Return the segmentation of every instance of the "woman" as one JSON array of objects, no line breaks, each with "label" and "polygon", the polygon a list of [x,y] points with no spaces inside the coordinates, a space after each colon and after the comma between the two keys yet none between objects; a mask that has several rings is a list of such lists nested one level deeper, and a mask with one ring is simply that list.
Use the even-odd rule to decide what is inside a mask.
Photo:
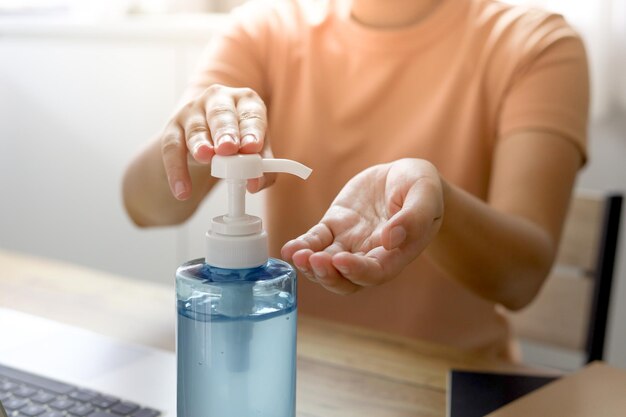
[{"label": "woman", "polygon": [[[315,174],[303,185],[285,175],[268,189],[267,226],[272,254],[290,261],[310,280],[301,280],[298,305],[301,312],[446,344],[489,355],[515,359],[511,335],[502,309],[520,309],[534,298],[552,265],[576,173],[585,161],[588,90],[586,57],[581,40],[560,16],[488,0],[280,0],[250,2],[236,11],[227,30],[212,43],[177,112],[164,129],[129,166],[124,183],[124,197],[130,217],[140,226],[175,224],[187,220],[214,185],[208,170],[212,155],[261,152],[297,160],[313,167]],[[251,192],[270,186],[275,179],[269,176],[249,182]]]}]

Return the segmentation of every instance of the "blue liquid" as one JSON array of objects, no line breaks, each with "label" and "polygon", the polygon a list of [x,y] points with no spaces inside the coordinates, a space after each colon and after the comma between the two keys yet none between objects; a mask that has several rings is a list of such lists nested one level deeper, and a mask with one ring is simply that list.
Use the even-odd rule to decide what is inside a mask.
[{"label": "blue liquid", "polygon": [[268,265],[250,270],[222,270],[193,263],[177,276],[177,301],[178,417],[295,417],[296,328],[295,275],[290,267],[280,261],[271,260]]}]

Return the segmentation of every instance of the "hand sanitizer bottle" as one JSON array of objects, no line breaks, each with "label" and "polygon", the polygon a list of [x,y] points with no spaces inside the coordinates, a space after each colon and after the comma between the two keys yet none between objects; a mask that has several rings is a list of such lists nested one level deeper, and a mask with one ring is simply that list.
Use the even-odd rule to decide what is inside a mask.
[{"label": "hand sanitizer bottle", "polygon": [[305,179],[312,173],[309,168],[295,161],[275,159],[263,159],[258,155],[239,155],[230,156],[214,156],[212,163],[212,176],[227,180],[229,199],[229,214],[213,218],[211,229],[206,234],[206,258],[194,260],[180,266],[176,271],[177,322],[177,417],[295,417],[296,351],[296,273],[290,265],[280,260],[268,257],[267,234],[262,228],[261,218],[245,214],[246,179],[261,177],[264,172],[281,172],[290,173]]}]

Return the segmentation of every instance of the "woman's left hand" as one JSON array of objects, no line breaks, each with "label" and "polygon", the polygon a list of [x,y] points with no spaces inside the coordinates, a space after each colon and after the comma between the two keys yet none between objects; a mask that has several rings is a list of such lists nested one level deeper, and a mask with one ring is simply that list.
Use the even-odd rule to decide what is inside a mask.
[{"label": "woman's left hand", "polygon": [[330,291],[341,294],[353,293],[363,287],[381,284],[395,277],[426,248],[438,231],[443,219],[444,207],[444,184],[436,168],[428,161],[417,159],[403,159],[391,163],[373,166],[356,175],[344,186],[319,223],[303,235],[285,244],[282,249],[282,258],[291,262],[310,279],[319,283]]}]

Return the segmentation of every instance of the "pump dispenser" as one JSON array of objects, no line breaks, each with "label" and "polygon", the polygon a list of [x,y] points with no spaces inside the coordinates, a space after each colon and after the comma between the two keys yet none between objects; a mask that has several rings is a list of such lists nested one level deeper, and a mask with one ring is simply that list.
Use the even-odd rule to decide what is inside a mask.
[{"label": "pump dispenser", "polygon": [[260,177],[267,172],[290,173],[306,179],[312,170],[295,161],[279,159],[264,159],[255,154],[231,156],[213,156],[211,171],[213,176],[226,180],[228,191],[228,213],[214,218],[206,235],[206,257],[183,264],[176,272],[176,286],[178,315],[177,328],[178,385],[177,406],[179,417],[215,416],[226,417],[256,416],[261,417],[295,417],[296,323],[296,273],[289,264],[268,256],[267,234],[263,229],[261,219],[245,213],[246,180]]},{"label": "pump dispenser", "polygon": [[232,156],[214,156],[211,169],[212,176],[226,180],[228,188],[228,214],[216,217],[212,221],[212,226],[206,235],[206,255],[205,260],[207,264],[221,268],[249,268],[259,266],[265,263],[268,259],[267,236],[262,227],[262,223],[259,217],[249,215],[245,213],[245,200],[247,180],[262,177],[264,173],[290,173],[306,180],[313,170],[300,163],[291,160],[281,159],[263,159],[257,154],[239,154]]}]

